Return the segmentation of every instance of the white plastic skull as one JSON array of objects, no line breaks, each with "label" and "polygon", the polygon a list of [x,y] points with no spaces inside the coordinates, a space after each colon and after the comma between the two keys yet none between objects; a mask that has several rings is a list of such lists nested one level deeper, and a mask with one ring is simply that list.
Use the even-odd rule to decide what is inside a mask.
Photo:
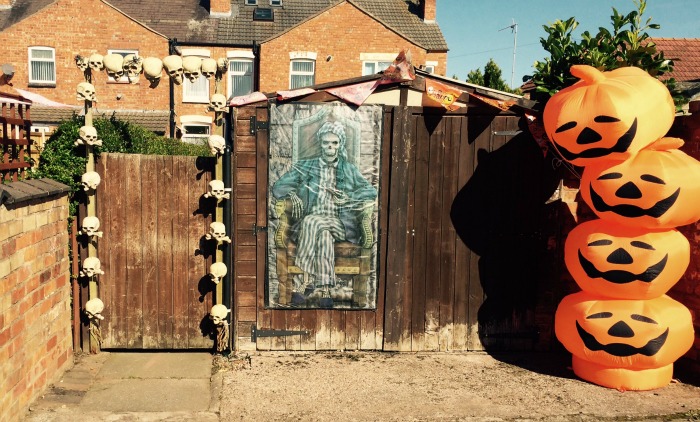
[{"label": "white plastic skull", "polygon": [[215,239],[219,243],[230,243],[231,239],[226,235],[226,228],[224,224],[220,222],[214,222],[210,224],[210,231],[205,237],[208,239]]},{"label": "white plastic skull", "polygon": [[210,265],[210,272],[209,274],[212,280],[215,284],[219,284],[220,281],[226,276],[227,272],[227,266],[222,262],[217,262]]},{"label": "white plastic skull", "polygon": [[81,145],[102,146],[102,140],[98,139],[96,128],[92,126],[82,126],[79,132],[80,138],[75,141],[74,145]]},{"label": "white plastic skull", "polygon": [[223,180],[211,180],[209,184],[210,191],[203,196],[208,198],[213,197],[220,201],[223,199],[230,199],[230,194],[231,188],[225,188]]},{"label": "white plastic skull", "polygon": [[163,62],[159,58],[153,57],[148,57],[143,60],[142,68],[143,66],[143,72],[147,80],[153,84],[157,83],[161,79],[163,67]]},{"label": "white plastic skull", "polygon": [[98,298],[94,298],[87,301],[85,305],[85,312],[89,319],[93,320],[93,321],[98,319],[103,321],[104,317],[100,314],[104,311],[104,303]]},{"label": "white plastic skull", "polygon": [[223,155],[225,148],[225,138],[219,135],[211,135],[208,139],[208,145],[212,154],[215,155]]},{"label": "white plastic skull", "polygon": [[230,311],[225,305],[221,304],[216,304],[218,305],[213,305],[210,311],[210,318],[214,324],[214,325],[219,326],[226,325],[228,324],[226,320],[227,316]]},{"label": "white plastic skull", "polygon": [[124,60],[123,56],[118,54],[108,54],[104,57],[103,61],[107,74],[115,80],[119,80],[124,74],[123,66]]},{"label": "white plastic skull", "polygon": [[228,58],[223,57],[225,58],[218,58],[217,63],[218,71],[223,74],[227,72],[228,72],[228,68],[229,62]]},{"label": "white plastic skull", "polygon": [[185,77],[192,83],[196,82],[199,78],[201,74],[201,70],[202,60],[200,57],[192,56],[186,56],[182,58],[183,73]]},{"label": "white plastic skull", "polygon": [[87,58],[80,55],[76,55],[75,59],[76,65],[78,69],[84,72],[88,69],[89,62]]},{"label": "white plastic skull", "polygon": [[83,219],[81,227],[81,233],[91,237],[94,236],[98,237],[102,237],[103,232],[98,231],[100,226],[100,222],[98,218],[94,216],[88,216]]},{"label": "white plastic skull", "polygon": [[103,61],[104,57],[101,54],[95,53],[90,56],[88,61],[89,63],[89,67],[93,70],[97,71],[101,71],[104,69],[104,65]]},{"label": "white plastic skull", "polygon": [[130,83],[134,83],[138,82],[139,76],[143,70],[142,64],[143,60],[135,54],[130,54],[124,57],[122,67]]},{"label": "white plastic skull", "polygon": [[85,173],[81,177],[81,184],[85,192],[86,191],[95,190],[101,181],[100,175],[94,171],[90,171]]},{"label": "white plastic skull", "polygon": [[83,261],[82,265],[82,269],[79,274],[84,277],[87,277],[91,278],[96,275],[104,274],[104,271],[101,270],[101,263],[98,257],[88,257]]},{"label": "white plastic skull", "polygon": [[95,93],[95,89],[93,85],[87,82],[82,82],[78,84],[76,91],[77,95],[77,101],[96,101]]},{"label": "white plastic skull", "polygon": [[216,60],[212,58],[203,58],[201,64],[201,71],[202,75],[208,79],[216,76],[217,70],[218,65]]},{"label": "white plastic skull", "polygon": [[227,104],[226,98],[223,94],[217,93],[211,96],[210,102],[210,106],[209,104],[210,111],[223,112],[227,111],[226,102]]},{"label": "white plastic skull", "polygon": [[181,57],[177,55],[171,55],[163,58],[163,64],[166,71],[173,82],[178,85],[182,84],[183,80],[183,62]]}]

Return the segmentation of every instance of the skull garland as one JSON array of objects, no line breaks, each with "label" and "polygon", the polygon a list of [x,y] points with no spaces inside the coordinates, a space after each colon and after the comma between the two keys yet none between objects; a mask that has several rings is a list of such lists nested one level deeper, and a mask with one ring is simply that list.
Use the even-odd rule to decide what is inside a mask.
[{"label": "skull garland", "polygon": [[103,61],[107,74],[115,80],[119,80],[124,74],[123,63],[124,65],[124,57],[118,54],[109,54],[104,57]]},{"label": "skull garland", "polygon": [[231,239],[226,234],[226,228],[224,224],[220,222],[214,222],[210,224],[210,232],[205,235],[205,238],[209,240],[215,239],[218,244],[225,243],[231,243]]},{"label": "skull garland", "polygon": [[195,83],[201,75],[202,58],[194,56],[186,56],[182,58],[182,64],[184,77],[188,79],[191,83]]},{"label": "skull garland", "polygon": [[101,261],[96,257],[88,257],[83,261],[82,266],[82,270],[80,270],[80,276],[85,277],[91,278],[96,275],[104,274],[104,271],[101,270]]},{"label": "skull garland", "polygon": [[76,65],[78,69],[84,72],[88,69],[89,63],[89,59],[80,55],[76,55],[75,58]]},{"label": "skull garland", "polygon": [[82,145],[98,146],[102,146],[102,140],[98,139],[96,128],[92,126],[82,126],[79,132],[80,138],[75,141],[74,144],[75,146]]},{"label": "skull garland", "polygon": [[101,71],[104,69],[104,65],[103,61],[104,57],[100,54],[94,53],[89,58],[88,63],[90,68],[95,71]]},{"label": "skull garland", "polygon": [[81,177],[81,185],[83,186],[83,190],[87,192],[95,190],[100,183],[101,179],[98,173],[93,171],[84,173]]},{"label": "skull garland", "polygon": [[230,199],[231,188],[224,188],[224,182],[220,180],[213,180],[209,182],[210,192],[204,194],[204,197],[209,198],[213,197],[217,199],[217,203],[224,199]]},{"label": "skull garland", "polygon": [[104,309],[104,303],[98,298],[94,298],[87,301],[85,305],[85,312],[88,317],[92,322],[96,322],[96,320],[102,320],[105,318],[101,315]]},{"label": "skull garland", "polygon": [[211,265],[209,274],[212,280],[215,284],[219,284],[222,279],[226,276],[227,272],[227,266],[222,262],[217,262],[212,264]]},{"label": "skull garland", "polygon": [[80,233],[86,235],[90,237],[96,236],[102,238],[103,232],[98,231],[100,226],[100,222],[98,218],[93,216],[84,217],[81,227]]},{"label": "skull garland", "polygon": [[225,58],[219,58],[217,61],[218,72],[222,75],[226,73],[228,70],[229,62],[228,58],[223,57]]},{"label": "skull garland", "polygon": [[95,94],[96,93],[95,88],[93,85],[87,82],[82,82],[78,84],[76,92],[78,97],[76,97],[78,101],[97,101]]},{"label": "skull garland", "polygon": [[216,76],[218,66],[216,60],[212,58],[203,58],[201,64],[201,73],[205,78],[209,79]]},{"label": "skull garland", "polygon": [[139,76],[143,70],[143,60],[135,54],[130,54],[124,57],[122,67],[130,83],[134,84],[139,81]]},{"label": "skull garland", "polygon": [[222,112],[227,112],[226,102],[227,104],[226,98],[223,94],[217,93],[212,95],[209,106],[209,111]]},{"label": "skull garland", "polygon": [[221,304],[216,304],[218,305],[213,305],[210,311],[210,318],[214,324],[214,325],[219,326],[228,325],[226,319],[230,311],[225,305]]},{"label": "skull garland", "polygon": [[225,148],[225,140],[222,136],[218,135],[211,135],[208,139],[208,145],[212,154],[215,155],[223,155]]},{"label": "skull garland", "polygon": [[182,58],[177,55],[171,55],[163,58],[163,64],[169,76],[173,82],[177,85],[182,84],[183,80],[183,67]]},{"label": "skull garland", "polygon": [[147,80],[154,86],[159,82],[162,76],[163,64],[162,60],[158,58],[152,57],[148,57],[143,60],[142,68],[143,66],[143,72]]}]

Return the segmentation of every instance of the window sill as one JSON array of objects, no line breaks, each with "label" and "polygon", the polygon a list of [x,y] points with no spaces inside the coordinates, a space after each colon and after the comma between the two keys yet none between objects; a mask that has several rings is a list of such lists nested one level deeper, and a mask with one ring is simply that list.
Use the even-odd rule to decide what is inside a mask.
[{"label": "window sill", "polygon": [[30,82],[29,84],[28,82],[28,87],[43,88],[56,88],[56,83],[54,82]]},{"label": "window sill", "polygon": [[188,103],[191,104],[209,104],[209,99],[183,99],[182,102],[184,104]]}]

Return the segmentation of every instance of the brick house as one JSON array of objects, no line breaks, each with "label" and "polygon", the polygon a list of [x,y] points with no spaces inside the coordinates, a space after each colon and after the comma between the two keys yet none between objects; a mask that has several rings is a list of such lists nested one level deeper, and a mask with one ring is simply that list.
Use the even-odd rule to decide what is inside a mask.
[{"label": "brick house", "polygon": [[176,127],[184,130],[185,137],[207,134],[214,114],[206,111],[210,96],[217,91],[229,97],[257,91],[272,92],[376,73],[389,65],[400,49],[411,50],[414,65],[443,76],[446,71],[447,45],[435,19],[436,0],[214,0],[203,2],[196,0],[170,0],[162,2],[136,2],[129,0],[0,0],[0,45],[5,46],[0,64],[11,64],[16,71],[11,81],[13,87],[74,107],[61,109],[43,107],[35,100],[32,116],[35,127],[48,126],[81,110],[74,90],[84,77],[75,64],[75,56],[137,53],[141,57],[163,58],[171,54],[229,59],[229,69],[220,85],[203,77],[194,83],[186,81],[181,85],[172,85],[165,74],[155,88],[142,76],[136,84],[110,79],[104,72],[92,77],[97,94],[96,112],[137,122],[157,132],[170,133]]},{"label": "brick house", "polygon": [[665,57],[674,61],[674,70],[669,74],[661,78],[662,80],[668,77],[673,77],[676,81],[677,88],[692,102],[700,100],[700,38],[654,38],[653,40],[659,51],[663,51]]}]

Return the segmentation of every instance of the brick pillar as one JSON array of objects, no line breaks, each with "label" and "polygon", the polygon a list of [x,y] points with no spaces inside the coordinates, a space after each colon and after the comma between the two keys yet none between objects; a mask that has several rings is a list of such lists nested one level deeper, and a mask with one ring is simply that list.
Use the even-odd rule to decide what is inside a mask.
[{"label": "brick pillar", "polygon": [[436,19],[436,0],[421,0],[423,11],[423,18],[424,22],[429,23],[434,23]]},{"label": "brick pillar", "polygon": [[[210,15],[213,17],[230,17],[232,14],[231,4],[231,0],[210,0]],[[8,0],[0,0],[0,2],[6,1]]]}]

